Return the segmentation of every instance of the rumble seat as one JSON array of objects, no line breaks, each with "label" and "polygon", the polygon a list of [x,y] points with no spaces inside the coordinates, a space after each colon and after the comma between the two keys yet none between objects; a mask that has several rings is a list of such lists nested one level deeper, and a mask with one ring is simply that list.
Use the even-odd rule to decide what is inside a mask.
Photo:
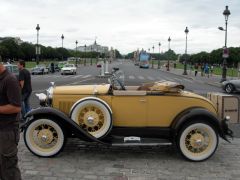
[{"label": "rumble seat", "polygon": [[147,94],[147,92],[145,91],[131,90],[125,90],[127,91],[119,90],[114,90],[113,93],[113,95],[118,96],[143,96]]}]

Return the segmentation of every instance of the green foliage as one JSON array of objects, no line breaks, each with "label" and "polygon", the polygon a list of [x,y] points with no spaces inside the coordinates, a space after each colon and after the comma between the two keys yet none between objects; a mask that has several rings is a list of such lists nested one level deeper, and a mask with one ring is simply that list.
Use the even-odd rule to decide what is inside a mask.
[{"label": "green foliage", "polygon": [[[35,52],[36,44],[33,44],[25,42],[21,44],[20,45],[15,42],[14,38],[10,38],[0,43],[0,54],[3,59],[11,59],[15,60],[19,59],[23,59],[27,61],[31,61],[35,60],[36,56]],[[60,60],[64,59],[65,60],[70,57],[91,58],[103,58],[108,57],[108,54],[97,52],[81,52],[64,48],[58,48],[46,47],[42,45],[39,45],[41,49],[40,61],[44,59],[49,60]],[[115,50],[117,59],[122,57],[122,56],[118,50]]]}]

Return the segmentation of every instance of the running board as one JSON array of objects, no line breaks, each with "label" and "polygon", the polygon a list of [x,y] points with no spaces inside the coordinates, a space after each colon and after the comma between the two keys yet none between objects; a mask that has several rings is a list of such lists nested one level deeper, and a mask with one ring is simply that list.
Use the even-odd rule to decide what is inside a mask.
[{"label": "running board", "polygon": [[143,138],[132,136],[128,137],[126,137],[118,138],[120,137],[112,139],[112,146],[155,146],[168,145],[172,145],[172,142],[167,139],[163,139],[149,138]]}]

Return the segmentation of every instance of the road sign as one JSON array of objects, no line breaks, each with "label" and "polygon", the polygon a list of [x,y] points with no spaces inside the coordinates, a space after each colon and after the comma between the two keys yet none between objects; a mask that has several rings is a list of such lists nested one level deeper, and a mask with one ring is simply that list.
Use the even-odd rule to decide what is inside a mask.
[{"label": "road sign", "polygon": [[228,48],[224,47],[223,49],[223,53],[222,57],[224,58],[228,58],[229,56],[229,52]]}]

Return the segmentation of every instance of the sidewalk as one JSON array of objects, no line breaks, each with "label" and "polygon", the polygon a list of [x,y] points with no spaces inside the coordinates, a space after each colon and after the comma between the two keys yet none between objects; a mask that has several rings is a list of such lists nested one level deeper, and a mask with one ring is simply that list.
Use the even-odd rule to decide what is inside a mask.
[{"label": "sidewalk", "polygon": [[[187,78],[192,79],[196,81],[200,81],[206,84],[211,85],[217,87],[221,87],[221,82],[220,84],[221,78],[223,76],[219,75],[215,75],[215,74],[207,76],[201,76],[201,72],[198,72],[197,76],[195,76],[195,72],[193,71],[187,70],[188,75],[183,75],[183,71],[185,70],[181,69],[178,69],[170,68],[170,71],[166,71],[166,68],[161,68],[158,70],[162,70],[161,71],[170,73],[174,74]],[[237,79],[237,77],[227,77],[228,80],[233,79]]]}]

